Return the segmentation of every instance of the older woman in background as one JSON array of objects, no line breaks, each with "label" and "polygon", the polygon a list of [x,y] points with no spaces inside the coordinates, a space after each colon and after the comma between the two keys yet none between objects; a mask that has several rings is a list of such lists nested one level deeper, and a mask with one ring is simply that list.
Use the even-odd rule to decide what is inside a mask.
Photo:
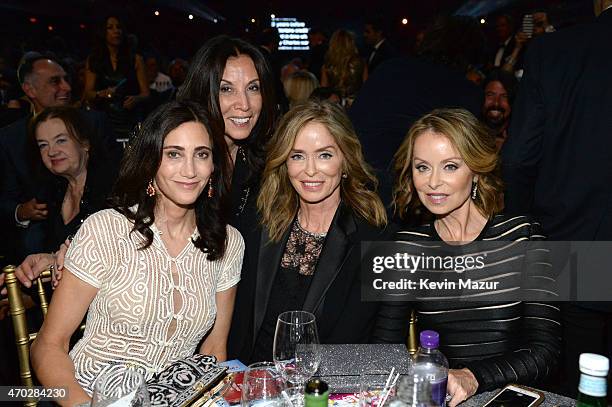
[{"label": "older woman in background", "polygon": [[281,121],[269,148],[260,194],[257,203],[262,225],[245,237],[247,249],[230,336],[229,355],[245,361],[271,360],[273,340],[277,316],[284,311],[300,309],[316,314],[321,343],[362,343],[370,341],[376,324],[379,307],[378,302],[361,302],[359,242],[381,239],[385,236],[386,212],[375,190],[377,182],[364,160],[360,145],[350,122],[340,106],[329,102],[309,101],[290,110]]},{"label": "older woman in background", "polygon": [[186,77],[185,81],[177,93],[177,100],[194,100],[206,106],[213,120],[225,124],[225,139],[233,164],[233,173],[231,185],[231,213],[230,223],[243,233],[254,227],[255,205],[261,173],[265,159],[264,146],[273,133],[277,112],[274,80],[269,66],[260,50],[245,41],[222,35],[211,39],[202,46],[193,59]]},{"label": "older woman in background", "polygon": [[31,148],[34,154],[40,156],[35,158],[35,173],[40,174],[42,178],[37,195],[43,196],[49,207],[49,216],[46,223],[47,250],[56,250],[68,236],[74,235],[85,219],[91,214],[106,207],[106,201],[117,176],[118,164],[110,159],[101,143],[95,143],[95,138],[91,138],[92,131],[77,110],[69,107],[53,107],[44,110],[33,118],[29,128]]},{"label": "older woman in background", "polygon": [[[42,222],[44,240],[40,253],[30,254],[16,270],[15,275],[26,287],[30,287],[33,279],[51,266],[54,288],[61,277],[65,245],[59,260],[54,255],[67,238],[75,234],[86,218],[91,214],[107,207],[107,200],[118,173],[118,164],[107,153],[102,143],[96,141],[90,128],[77,109],[60,106],[45,109],[31,120],[28,130],[29,153],[37,186],[36,193],[37,198],[48,203],[48,218]],[[0,278],[0,286],[4,278],[3,274]]]},{"label": "older woman in background", "polygon": [[[472,114],[463,109],[439,109],[421,118],[413,125],[395,156],[396,182],[394,193],[394,204],[399,217],[406,218],[417,206],[432,214],[433,221],[419,227],[402,231],[397,234],[397,240],[418,246],[420,252],[423,247],[439,248],[445,245],[465,245],[465,250],[472,248],[477,256],[477,247],[469,244],[475,241],[526,241],[542,239],[540,224],[524,216],[503,216],[502,183],[497,174],[498,160],[494,140]],[[447,392],[452,396],[448,406],[453,407],[478,391],[493,390],[511,382],[530,384],[547,379],[558,360],[560,349],[560,328],[559,307],[543,302],[499,301],[493,291],[482,292],[481,301],[466,302],[453,299],[420,302],[415,305],[420,329],[433,329],[440,333],[442,352],[449,358],[450,368]],[[520,273],[509,273],[508,268],[520,271],[523,259],[511,255],[511,244],[494,253],[489,253],[486,266],[481,272],[483,278],[521,278]],[[551,270],[543,261],[537,271],[542,278],[550,278]],[[466,271],[466,278],[475,276]],[[401,325],[408,321],[397,321]]]}]

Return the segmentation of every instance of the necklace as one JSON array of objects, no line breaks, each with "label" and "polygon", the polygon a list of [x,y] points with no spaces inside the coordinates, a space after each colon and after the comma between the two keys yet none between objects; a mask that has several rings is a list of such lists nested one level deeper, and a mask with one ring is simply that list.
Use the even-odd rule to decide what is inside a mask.
[{"label": "necklace", "polygon": [[297,221],[296,223],[300,231],[304,232],[306,234],[316,238],[322,238],[326,236],[327,234],[327,232],[323,232],[319,233],[313,232],[307,230],[300,224],[299,217],[299,212],[298,215],[296,219]]}]

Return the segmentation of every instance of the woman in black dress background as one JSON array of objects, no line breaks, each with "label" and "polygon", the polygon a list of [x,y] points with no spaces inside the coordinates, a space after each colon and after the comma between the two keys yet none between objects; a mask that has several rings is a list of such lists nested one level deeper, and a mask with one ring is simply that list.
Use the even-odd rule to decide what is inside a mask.
[{"label": "woman in black dress background", "polygon": [[105,19],[97,29],[94,48],[93,52],[87,57],[85,76],[84,100],[95,108],[106,112],[117,137],[127,138],[139,120],[144,120],[143,113],[140,108],[149,95],[149,89],[142,56],[131,49],[127,39],[125,26],[118,16],[111,15]]}]

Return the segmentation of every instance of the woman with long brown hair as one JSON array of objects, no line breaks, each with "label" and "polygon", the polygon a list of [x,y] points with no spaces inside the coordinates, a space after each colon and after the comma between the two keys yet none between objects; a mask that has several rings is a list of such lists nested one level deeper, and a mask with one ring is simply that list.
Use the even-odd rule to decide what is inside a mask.
[{"label": "woman with long brown hair", "polygon": [[281,121],[269,147],[258,203],[261,226],[246,236],[247,253],[239,288],[228,348],[229,355],[244,361],[270,360],[277,316],[284,311],[302,309],[316,314],[321,343],[363,343],[371,341],[379,312],[379,303],[361,301],[360,242],[382,239],[385,235],[386,212],[375,190],[377,183],[364,159],[358,139],[348,118],[341,107],[334,103],[309,101],[290,110]]}]

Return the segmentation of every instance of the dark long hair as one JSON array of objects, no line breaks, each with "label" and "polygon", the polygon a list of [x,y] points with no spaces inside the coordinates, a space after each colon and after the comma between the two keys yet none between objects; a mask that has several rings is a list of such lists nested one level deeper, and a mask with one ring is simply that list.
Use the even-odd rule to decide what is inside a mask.
[{"label": "dark long hair", "polygon": [[89,69],[99,75],[103,70],[104,64],[110,64],[110,56],[106,41],[106,29],[107,23],[110,18],[114,18],[118,20],[122,30],[121,41],[118,52],[117,70],[127,76],[134,68],[134,50],[131,49],[127,36],[126,26],[122,18],[117,15],[111,14],[98,22],[94,30],[94,38],[93,51],[89,58]]},{"label": "dark long hair", "polygon": [[236,142],[246,147],[247,161],[251,174],[257,174],[261,172],[265,163],[265,145],[273,133],[276,117],[276,106],[274,82],[270,68],[262,52],[256,47],[242,40],[224,35],[220,35],[209,40],[200,48],[194,57],[184,82],[177,93],[177,100],[195,100],[207,106],[213,120],[223,123],[223,118],[219,102],[220,86],[227,59],[241,55],[247,55],[252,59],[259,77],[262,99],[262,109],[257,122],[247,140]]},{"label": "dark long hair", "polygon": [[[210,137],[213,154],[214,171],[211,176],[214,192],[212,198],[208,197],[209,185],[207,185],[194,204],[197,228],[200,236],[193,242],[196,247],[208,254],[208,260],[215,260],[223,257],[226,245],[226,227],[228,217],[226,199],[228,195],[230,167],[228,154],[223,131],[210,120],[204,107],[192,101],[174,101],[162,105],[149,115],[142,125],[134,141],[124,155],[111,201],[112,207],[134,222],[132,232],[137,231],[143,235],[146,240],[140,249],[148,248],[153,243],[153,232],[150,227],[154,222],[155,197],[149,197],[146,192],[148,183],[154,178],[161,164],[164,140],[170,132],[186,122],[198,122],[204,125]],[[137,205],[137,210],[133,211],[133,205]]]}]

